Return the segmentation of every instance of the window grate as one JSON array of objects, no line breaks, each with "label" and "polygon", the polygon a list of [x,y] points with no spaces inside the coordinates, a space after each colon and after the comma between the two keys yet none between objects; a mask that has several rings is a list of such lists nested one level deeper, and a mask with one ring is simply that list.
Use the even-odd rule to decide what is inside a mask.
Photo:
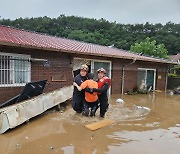
[{"label": "window grate", "polygon": [[15,86],[23,86],[28,82],[30,82],[30,76],[31,64],[28,60],[30,57],[30,55],[16,54],[4,53],[0,52],[0,87]]}]

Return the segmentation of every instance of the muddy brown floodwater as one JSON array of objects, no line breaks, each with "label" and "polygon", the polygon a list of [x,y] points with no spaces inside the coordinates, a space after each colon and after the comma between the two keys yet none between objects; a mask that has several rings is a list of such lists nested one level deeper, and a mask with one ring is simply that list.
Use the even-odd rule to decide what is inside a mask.
[{"label": "muddy brown floodwater", "polygon": [[[153,94],[125,95],[124,94],[123,98],[119,95],[112,95],[109,100],[110,106],[105,118],[113,121],[113,124],[102,128],[95,131],[91,131],[84,127],[83,125],[101,120],[98,110],[95,117],[84,117],[79,114],[75,114],[70,105],[60,111],[50,111],[29,121],[29,122],[9,131],[4,134],[0,135],[0,154],[10,153],[17,154],[31,154],[35,153],[40,154],[62,153],[67,154],[100,154],[104,153],[115,154],[170,154],[180,154],[180,96],[176,95],[169,95],[163,92]],[[122,98],[125,103],[116,103],[117,98]]]}]

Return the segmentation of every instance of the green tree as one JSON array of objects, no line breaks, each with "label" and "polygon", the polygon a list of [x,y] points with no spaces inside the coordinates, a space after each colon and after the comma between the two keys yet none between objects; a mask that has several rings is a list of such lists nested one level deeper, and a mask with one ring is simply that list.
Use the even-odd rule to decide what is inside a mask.
[{"label": "green tree", "polygon": [[[114,22],[110,22],[102,18],[98,20],[93,18],[86,18],[74,16],[66,16],[63,14],[56,18],[52,18],[45,16],[44,17],[20,18],[13,20],[0,18],[0,24],[14,27],[27,30],[34,31],[51,35],[55,36],[68,38],[82,41],[87,42],[108,46],[114,44],[115,47],[126,50],[130,50],[131,45],[135,44],[137,42],[143,42],[148,36],[152,40],[156,40],[155,45],[163,43],[168,51],[168,54],[177,54],[180,50],[180,24],[176,24],[169,22],[164,25],[158,23],[153,25],[153,24],[147,22],[144,24],[123,24]],[[163,48],[162,44],[161,46],[157,48]]]},{"label": "green tree", "polygon": [[139,43],[135,43],[135,45],[131,45],[130,51],[136,52],[139,53],[144,53],[142,54],[158,57],[163,58],[167,58],[167,53],[168,53],[167,49],[166,49],[164,44],[162,44],[156,45],[156,41],[154,39],[152,42],[148,36],[145,40],[145,41]]}]

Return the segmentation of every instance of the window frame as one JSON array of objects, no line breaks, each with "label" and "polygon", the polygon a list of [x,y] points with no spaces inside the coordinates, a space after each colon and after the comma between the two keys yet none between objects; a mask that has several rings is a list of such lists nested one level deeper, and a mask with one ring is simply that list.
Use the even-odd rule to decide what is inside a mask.
[{"label": "window frame", "polygon": [[[138,71],[141,70],[145,71],[145,85],[146,83],[147,75],[147,71],[150,70],[154,71],[154,76],[153,80],[154,78],[153,89],[154,91],[156,87],[156,69],[148,68],[138,68]],[[138,73],[138,72],[137,71],[137,73]]]},{"label": "window frame", "polygon": [[[12,87],[25,86],[26,83],[31,81],[31,65],[30,61],[28,62],[28,61],[31,57],[31,56],[26,54],[22,54],[10,53],[0,52],[0,56],[10,56],[11,58],[9,59],[10,63],[9,61],[10,68],[8,68],[9,70],[9,75],[10,73],[9,77],[12,79],[12,83],[5,83],[5,84],[0,81],[0,87]],[[16,83],[15,78],[15,71],[17,71],[17,70],[21,72],[23,72],[26,70],[24,69],[21,70],[15,69],[15,62],[14,64],[15,59],[18,59],[16,58],[21,59],[23,59],[18,61],[27,61],[28,63],[29,64],[25,67],[27,67],[27,75],[26,73],[27,77],[24,79],[27,80],[23,83]],[[3,69],[2,66],[0,66],[0,75],[2,78],[1,74],[2,75],[1,73]],[[3,64],[1,63],[2,61],[0,61],[0,65],[1,65]],[[27,64],[26,62],[25,65]]]}]

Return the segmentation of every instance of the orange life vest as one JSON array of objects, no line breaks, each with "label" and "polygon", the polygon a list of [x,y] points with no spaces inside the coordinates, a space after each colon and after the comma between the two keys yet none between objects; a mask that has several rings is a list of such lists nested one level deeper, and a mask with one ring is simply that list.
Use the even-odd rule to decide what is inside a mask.
[{"label": "orange life vest", "polygon": [[108,82],[109,83],[108,86],[109,88],[111,85],[111,79],[109,79],[109,78],[105,76],[106,77],[101,78],[103,79],[98,80],[98,89],[102,88],[105,83]]}]

